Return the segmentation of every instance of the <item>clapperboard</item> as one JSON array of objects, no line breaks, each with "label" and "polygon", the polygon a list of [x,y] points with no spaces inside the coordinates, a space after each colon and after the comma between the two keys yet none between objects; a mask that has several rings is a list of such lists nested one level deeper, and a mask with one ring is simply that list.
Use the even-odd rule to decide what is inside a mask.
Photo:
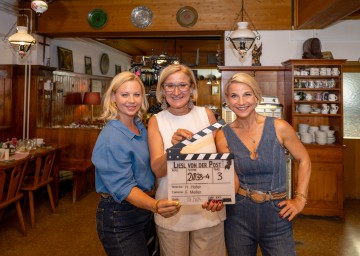
[{"label": "clapperboard", "polygon": [[166,150],[167,154],[168,197],[171,200],[179,201],[182,205],[190,205],[201,204],[210,200],[220,200],[225,204],[235,204],[234,177],[234,157],[232,153],[204,153],[182,154],[181,151],[184,147],[203,137],[226,124],[224,120],[221,120],[216,123],[194,134],[191,140],[184,140]]}]

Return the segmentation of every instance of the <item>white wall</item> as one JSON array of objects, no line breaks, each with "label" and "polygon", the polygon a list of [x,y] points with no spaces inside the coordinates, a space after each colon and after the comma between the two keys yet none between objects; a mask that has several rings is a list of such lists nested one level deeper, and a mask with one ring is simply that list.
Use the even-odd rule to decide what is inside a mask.
[{"label": "white wall", "polygon": [[105,76],[109,76],[111,77],[115,75],[115,65],[120,65],[123,71],[130,69],[131,56],[117,50],[106,45],[100,43],[94,40],[86,39],[80,39],[67,38],[63,39],[56,39],[52,40],[49,54],[51,66],[58,67],[57,47],[59,46],[67,49],[72,50],[73,57],[74,73],[85,73],[85,68],[84,57],[86,56],[91,58],[92,64],[92,74],[104,76],[100,71],[100,58],[103,53],[107,53],[109,56],[109,71]]},{"label": "white wall", "polygon": [[[263,66],[281,66],[281,62],[290,59],[301,59],[303,51],[302,49],[304,41],[315,36],[320,39],[322,46],[322,51],[331,51],[334,58],[337,59],[346,59],[350,61],[354,61],[360,59],[360,20],[349,20],[347,21],[342,21],[328,28],[320,30],[267,31],[259,31],[261,37],[260,42],[257,42],[258,46],[262,42],[262,56],[260,57],[260,61]],[[251,66],[251,50],[248,54],[245,61],[242,63],[238,53],[233,48],[230,42],[225,40],[224,47],[224,52],[225,66]],[[229,32],[229,31],[225,31],[225,39]]]}]

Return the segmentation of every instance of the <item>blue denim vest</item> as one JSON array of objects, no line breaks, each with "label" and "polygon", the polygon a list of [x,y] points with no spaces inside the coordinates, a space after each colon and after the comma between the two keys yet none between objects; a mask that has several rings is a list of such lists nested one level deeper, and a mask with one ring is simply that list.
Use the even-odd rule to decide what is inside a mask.
[{"label": "blue denim vest", "polygon": [[250,152],[228,124],[222,128],[230,150],[234,155],[235,159],[234,158],[235,169],[240,181],[240,186],[245,189],[258,190],[265,192],[282,192],[286,191],[286,161],[285,148],[280,143],[277,138],[274,125],[274,117],[266,117],[262,136],[257,148],[258,158],[254,160],[250,158]]}]

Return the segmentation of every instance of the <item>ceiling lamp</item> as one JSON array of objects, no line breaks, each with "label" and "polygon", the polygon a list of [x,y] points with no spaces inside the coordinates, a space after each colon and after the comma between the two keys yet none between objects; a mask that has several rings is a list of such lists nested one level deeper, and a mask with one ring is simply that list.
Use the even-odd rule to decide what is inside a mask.
[{"label": "ceiling lamp", "polygon": [[47,11],[48,7],[48,5],[46,1],[40,0],[32,0],[31,3],[31,9],[35,11],[37,15],[40,15],[46,11]]},{"label": "ceiling lamp", "polygon": [[35,38],[29,34],[28,34],[27,30],[28,30],[27,26],[17,26],[17,33],[14,34],[9,37],[8,40],[13,49],[17,52],[20,57],[23,58],[27,53],[30,49],[32,45],[36,44]]},{"label": "ceiling lamp", "polygon": [[[254,25],[251,21],[247,13],[244,8],[244,0],[242,0],[242,4],[241,9],[237,16],[233,25],[230,33],[226,39],[226,40],[230,40],[233,46],[239,53],[242,59],[243,58],[244,58],[249,50],[252,48],[256,39],[260,40],[260,35],[257,31]],[[245,14],[254,28],[256,32],[256,33],[248,29],[248,22],[244,21],[244,14]],[[238,22],[237,21],[240,16],[241,14],[241,20],[242,21]],[[235,26],[236,24],[237,26],[237,30],[234,30]]]}]

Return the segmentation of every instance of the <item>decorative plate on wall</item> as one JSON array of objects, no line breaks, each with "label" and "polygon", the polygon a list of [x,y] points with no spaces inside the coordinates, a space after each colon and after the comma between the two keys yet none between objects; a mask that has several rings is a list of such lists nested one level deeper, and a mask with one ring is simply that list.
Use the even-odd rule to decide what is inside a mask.
[{"label": "decorative plate on wall", "polygon": [[191,27],[196,24],[198,17],[197,11],[192,7],[188,6],[186,6],[179,9],[176,15],[177,21],[181,26],[186,27]]},{"label": "decorative plate on wall", "polygon": [[140,28],[145,28],[150,25],[152,21],[153,15],[152,11],[147,7],[145,6],[138,6],[133,9],[131,15],[131,21],[135,27]]},{"label": "decorative plate on wall", "polygon": [[88,13],[88,22],[91,27],[94,28],[98,29],[103,27],[106,23],[108,18],[106,12],[100,9],[95,9]]},{"label": "decorative plate on wall", "polygon": [[103,75],[107,74],[109,69],[109,58],[108,54],[104,53],[101,55],[100,62],[100,70]]}]

